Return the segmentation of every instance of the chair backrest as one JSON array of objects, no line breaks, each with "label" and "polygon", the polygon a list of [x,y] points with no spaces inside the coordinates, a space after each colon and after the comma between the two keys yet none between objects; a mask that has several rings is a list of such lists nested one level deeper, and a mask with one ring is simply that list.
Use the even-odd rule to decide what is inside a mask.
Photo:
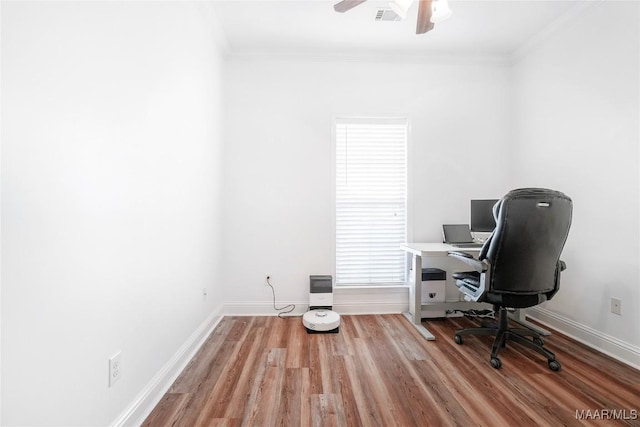
[{"label": "chair backrest", "polygon": [[549,299],[559,285],[559,259],[567,238],[572,218],[572,200],[562,192],[538,188],[525,188],[511,191],[500,200],[493,210],[496,215],[496,228],[480,254],[481,259],[487,259],[491,264],[491,273],[488,292],[517,295],[531,295],[550,294]]}]

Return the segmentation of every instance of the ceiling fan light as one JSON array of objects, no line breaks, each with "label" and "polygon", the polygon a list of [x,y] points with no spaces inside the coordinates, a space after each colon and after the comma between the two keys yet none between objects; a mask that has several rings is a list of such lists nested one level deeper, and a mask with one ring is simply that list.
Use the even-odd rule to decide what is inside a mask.
[{"label": "ceiling fan light", "polygon": [[401,19],[405,19],[407,14],[408,10],[413,2],[413,0],[394,0],[389,2],[389,6]]},{"label": "ceiling fan light", "polygon": [[434,0],[432,4],[432,15],[430,19],[432,23],[439,23],[444,21],[452,16],[453,12],[449,6],[448,0]]}]

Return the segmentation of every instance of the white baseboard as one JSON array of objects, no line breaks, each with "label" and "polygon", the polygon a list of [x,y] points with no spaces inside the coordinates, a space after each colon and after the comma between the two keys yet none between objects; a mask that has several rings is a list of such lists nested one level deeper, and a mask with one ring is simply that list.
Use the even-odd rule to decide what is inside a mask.
[{"label": "white baseboard", "polygon": [[390,314],[407,312],[409,308],[409,288],[406,286],[356,287],[358,286],[350,287],[334,288],[334,305],[335,311],[341,314]]},{"label": "white baseboard", "polygon": [[640,370],[640,347],[635,346],[603,333],[592,328],[567,318],[542,307],[535,307],[527,310],[527,316],[550,328],[554,329],[567,336],[634,368]]},{"label": "white baseboard", "polygon": [[[275,310],[272,303],[258,302],[229,302],[224,304],[223,309],[223,314],[226,316],[276,316],[280,311]],[[300,316],[308,310],[308,303],[294,302],[286,302],[282,303],[278,303],[276,307],[284,307],[290,304],[295,304],[295,309],[289,313],[283,314],[283,316]],[[288,311],[288,308],[282,312]]]},{"label": "white baseboard", "polygon": [[[336,303],[332,306],[334,311],[340,314],[347,315],[370,314],[386,314],[401,313],[407,310],[408,303],[380,302],[373,303],[367,302],[352,302],[348,303]],[[224,316],[276,316],[279,312],[274,309],[272,303],[266,303],[252,302],[248,303],[236,302],[232,302],[224,304]],[[283,314],[284,317],[291,316],[301,316],[310,309],[308,302],[291,303],[297,307],[289,313]],[[280,306],[287,305],[283,302]]]},{"label": "white baseboard", "polygon": [[205,319],[189,338],[126,409],[110,425],[115,427],[126,426],[140,426],[155,407],[202,345],[223,317],[218,309]]},{"label": "white baseboard", "polygon": [[[333,310],[340,314],[381,314],[402,313],[408,311],[408,288],[404,286],[372,287],[359,286],[333,288]],[[229,302],[224,304],[224,314],[239,316],[273,316],[279,314],[274,308],[272,302]],[[308,301],[278,302],[276,306],[281,307],[291,304],[295,304],[295,309],[284,316],[302,316],[309,308]]]}]

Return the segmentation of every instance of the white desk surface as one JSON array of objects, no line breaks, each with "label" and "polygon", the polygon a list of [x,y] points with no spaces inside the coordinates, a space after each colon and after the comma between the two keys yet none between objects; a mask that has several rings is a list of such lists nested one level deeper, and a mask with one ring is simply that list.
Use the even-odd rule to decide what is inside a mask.
[{"label": "white desk surface", "polygon": [[401,245],[401,249],[412,254],[425,257],[432,256],[445,256],[450,251],[479,252],[481,251],[481,247],[466,248],[453,246],[445,243],[406,243]]}]

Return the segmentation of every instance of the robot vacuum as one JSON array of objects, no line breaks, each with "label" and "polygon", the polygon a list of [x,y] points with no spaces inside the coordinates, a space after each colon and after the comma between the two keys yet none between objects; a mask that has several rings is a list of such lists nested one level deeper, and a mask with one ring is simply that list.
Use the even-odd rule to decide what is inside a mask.
[{"label": "robot vacuum", "polygon": [[340,322],[340,315],[332,310],[333,299],[332,288],[332,276],[328,275],[312,275],[310,278],[310,300],[309,311],[303,315],[303,324],[306,329],[307,333],[338,333]]},{"label": "robot vacuum", "polygon": [[309,333],[319,332],[330,333],[337,333],[340,323],[340,318],[339,314],[333,311],[324,309],[316,309],[306,312],[303,316],[303,324]]}]

